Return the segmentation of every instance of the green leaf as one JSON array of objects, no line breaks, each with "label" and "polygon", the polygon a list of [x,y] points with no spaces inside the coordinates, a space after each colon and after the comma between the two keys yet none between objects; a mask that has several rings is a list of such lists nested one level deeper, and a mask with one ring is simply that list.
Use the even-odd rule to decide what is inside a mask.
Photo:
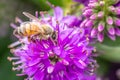
[{"label": "green leaf", "polygon": [[97,57],[97,62],[99,66],[97,70],[97,74],[100,76],[103,76],[108,73],[109,67],[110,67],[109,62],[105,60],[100,58],[101,57]]},{"label": "green leaf", "polygon": [[102,44],[109,46],[113,46],[111,47],[115,46],[113,47],[120,46],[120,37],[117,37],[115,41],[112,41],[110,38],[106,37],[105,36],[104,42]]},{"label": "green leaf", "polygon": [[[115,46],[110,46],[102,44],[98,44],[96,45],[97,49],[97,51],[101,54],[100,58],[101,57],[112,62],[120,62],[120,46],[117,46],[113,45]],[[113,44],[112,42],[111,44]],[[118,45],[119,45],[119,44],[118,43]]]},{"label": "green leaf", "polygon": [[8,46],[10,43],[11,42],[9,37],[7,36],[5,37],[0,39],[0,56],[4,55],[5,52],[8,51]]}]

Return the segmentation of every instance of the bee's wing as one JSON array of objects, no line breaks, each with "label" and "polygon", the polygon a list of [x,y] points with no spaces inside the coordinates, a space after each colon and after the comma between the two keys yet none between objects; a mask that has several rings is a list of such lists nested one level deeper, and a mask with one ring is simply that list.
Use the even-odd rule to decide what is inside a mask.
[{"label": "bee's wing", "polygon": [[40,20],[31,14],[27,12],[23,12],[24,15],[29,18],[33,20],[40,21]]}]

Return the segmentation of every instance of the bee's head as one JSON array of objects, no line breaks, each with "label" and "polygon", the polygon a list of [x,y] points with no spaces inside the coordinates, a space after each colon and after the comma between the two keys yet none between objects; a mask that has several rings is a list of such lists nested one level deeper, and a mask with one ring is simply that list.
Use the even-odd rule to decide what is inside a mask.
[{"label": "bee's head", "polygon": [[53,29],[48,25],[44,25],[43,28],[45,32],[46,35],[52,35],[53,31]]},{"label": "bee's head", "polygon": [[57,32],[54,31],[51,36],[51,39],[55,41],[57,38]]}]

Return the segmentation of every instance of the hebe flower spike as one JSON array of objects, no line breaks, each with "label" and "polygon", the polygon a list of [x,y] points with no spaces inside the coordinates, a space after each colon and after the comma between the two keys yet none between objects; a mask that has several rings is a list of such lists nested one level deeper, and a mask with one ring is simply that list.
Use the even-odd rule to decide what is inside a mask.
[{"label": "hebe flower spike", "polygon": [[[89,28],[80,28],[76,23],[74,24],[75,20],[79,22],[79,18],[78,20],[74,15],[73,21],[72,19],[73,24],[71,24],[71,20],[69,22],[65,20],[70,20],[72,16],[59,16],[64,13],[61,12],[63,12],[61,8],[59,7],[55,7],[55,11],[53,16],[42,17],[41,16],[40,21],[44,22],[44,24],[49,24],[53,29],[55,33],[56,31],[55,40],[51,39],[51,37],[50,37],[47,39],[41,39],[35,38],[34,41],[29,41],[27,36],[24,36],[24,38],[19,38],[22,45],[21,45],[18,47],[11,49],[12,54],[13,52],[14,57],[9,57],[7,58],[11,61],[16,61],[14,62],[13,62],[13,66],[15,65],[17,67],[13,67],[13,69],[18,71],[20,70],[23,72],[20,74],[16,74],[19,76],[26,75],[28,76],[26,80],[31,80],[29,79],[38,80],[81,80],[85,79],[86,80],[95,80],[96,76],[93,74],[94,75],[89,75],[95,72],[94,71],[96,68],[96,61],[91,58],[93,54],[92,53],[95,48],[91,46],[90,45],[92,40],[89,34]],[[19,42],[17,43],[17,42],[11,46],[16,46]],[[38,21],[39,23],[39,19],[38,17]],[[32,37],[34,36],[33,34]]]}]

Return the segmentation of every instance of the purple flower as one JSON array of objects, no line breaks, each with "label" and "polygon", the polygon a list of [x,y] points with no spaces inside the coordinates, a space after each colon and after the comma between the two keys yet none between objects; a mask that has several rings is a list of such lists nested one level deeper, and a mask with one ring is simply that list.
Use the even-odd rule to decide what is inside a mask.
[{"label": "purple flower", "polygon": [[82,4],[86,6],[87,6],[89,2],[97,1],[99,0],[72,0],[74,1]]},{"label": "purple flower", "polygon": [[[94,2],[99,0],[73,0],[73,1],[83,4],[83,5],[88,6],[89,1],[90,2]],[[93,6],[94,6],[94,5],[93,4]]]},{"label": "purple flower", "polygon": [[[61,22],[66,24],[70,27],[79,26],[81,22],[81,19],[79,19],[75,16],[73,15],[69,15],[65,16],[62,14],[64,14],[62,9],[60,7],[56,7],[55,9],[54,7],[54,16],[53,20],[55,24],[57,23],[55,22],[57,20],[60,24]],[[54,21],[54,20],[55,20],[55,21]]]},{"label": "purple flower", "polygon": [[115,21],[114,21],[116,26],[120,26],[120,19],[115,19]]},{"label": "purple flower", "polygon": [[120,1],[118,0],[116,0],[116,4],[113,5],[115,6],[120,6]]},{"label": "purple flower", "polygon": [[[119,18],[120,12],[120,6],[118,4],[120,2],[119,0],[117,4],[116,2],[116,0],[110,2],[109,0],[109,4],[107,1],[101,0],[90,0],[88,4],[88,6],[86,6],[83,10],[83,15],[85,18],[81,24],[80,27],[91,27],[94,29],[91,29],[91,37],[97,38],[98,40],[98,41],[102,42],[104,39],[104,34],[108,36],[111,40],[115,40],[115,36],[119,36],[119,32],[120,20],[120,16]],[[117,5],[114,5],[115,4]]]},{"label": "purple flower", "polygon": [[[49,24],[54,30],[56,32],[55,36],[56,36],[54,40],[52,39],[51,38],[51,37],[46,40],[42,40],[36,39],[33,41],[31,41],[29,42],[27,37],[19,40],[24,44],[16,48],[10,50],[13,53],[14,57],[8,57],[8,59],[14,61],[13,64],[16,67],[13,67],[13,70],[22,71],[22,73],[20,74],[16,74],[19,76],[26,75],[28,76],[26,80],[31,80],[29,79],[38,80],[96,80],[96,76],[94,75],[90,75],[88,74],[92,74],[96,68],[96,61],[92,59],[92,52],[94,49],[94,47],[90,46],[91,42],[91,39],[89,35],[89,28],[80,28],[76,26],[77,27],[70,27],[71,24],[70,23],[75,21],[70,21],[66,22],[64,17],[60,11],[61,9],[57,7],[57,8],[54,10],[59,12],[53,12],[55,13],[54,16],[50,16],[42,18],[41,17],[41,21],[45,23],[45,24]],[[17,43],[14,43],[11,45],[15,44]],[[68,18],[70,17],[69,15]]]},{"label": "purple flower", "polygon": [[85,5],[88,5],[89,1],[90,0],[73,0],[75,1]]},{"label": "purple flower", "polygon": [[79,26],[81,22],[82,21],[75,16],[66,15],[68,16],[64,17],[63,16],[62,22],[66,24],[70,27]]}]

